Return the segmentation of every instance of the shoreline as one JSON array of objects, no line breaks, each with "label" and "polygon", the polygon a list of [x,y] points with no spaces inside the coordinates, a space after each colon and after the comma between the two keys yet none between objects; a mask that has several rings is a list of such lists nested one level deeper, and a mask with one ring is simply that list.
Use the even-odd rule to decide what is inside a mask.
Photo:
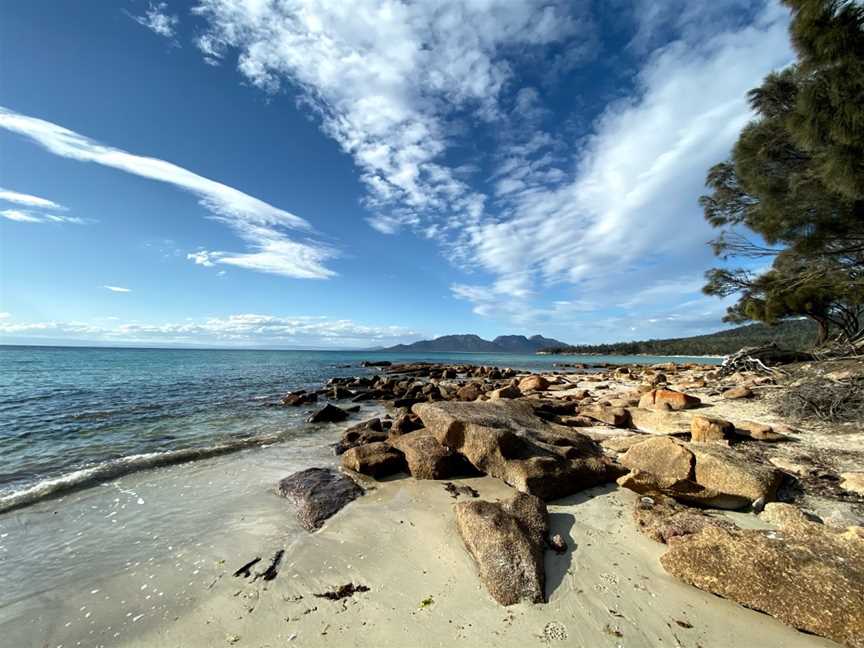
[{"label": "shoreline", "polygon": [[[421,480],[400,474],[376,479],[353,474],[366,493],[327,520],[319,531],[309,533],[298,526],[292,504],[275,493],[276,483],[288,474],[314,465],[333,466],[338,462],[330,447],[348,427],[372,414],[366,409],[342,424],[326,423],[319,434],[194,462],[135,473],[0,515],[0,556],[11,558],[10,549],[29,543],[21,530],[52,539],[45,562],[13,566],[12,582],[37,569],[48,579],[24,588],[0,607],[0,629],[6,637],[48,645],[197,646],[330,645],[335,639],[357,646],[397,645],[440,646],[456,643],[471,646],[493,642],[506,648],[535,644],[588,645],[700,645],[706,648],[752,644],[826,648],[839,644],[797,631],[769,617],[687,585],[664,571],[658,560],[667,547],[640,533],[632,515],[640,496],[612,482],[548,501],[550,532],[563,536],[565,553],[544,552],[545,603],[502,607],[489,596],[453,520],[455,500],[440,480]],[[634,382],[627,375],[555,372],[563,381],[542,395],[565,404],[576,392],[599,391],[607,401],[623,398]],[[736,402],[705,395],[701,412],[773,422],[759,401]],[[456,485],[473,487],[484,500],[508,499],[516,491],[498,478],[451,478]],[[270,582],[231,575],[255,557],[262,567],[273,561],[276,575]],[[594,426],[574,428],[599,439],[622,440],[634,432],[595,422]],[[754,513],[715,511],[746,530],[773,528]],[[317,596],[349,584],[370,588],[334,602]],[[500,370],[487,370],[479,378],[492,386],[508,380]],[[390,406],[417,400],[398,392]],[[122,527],[128,530],[109,543],[106,533]],[[798,431],[795,443],[813,441],[807,433]],[[668,433],[640,431],[643,439]],[[352,382],[331,380],[333,388]],[[79,529],[67,544],[70,529]]]}]

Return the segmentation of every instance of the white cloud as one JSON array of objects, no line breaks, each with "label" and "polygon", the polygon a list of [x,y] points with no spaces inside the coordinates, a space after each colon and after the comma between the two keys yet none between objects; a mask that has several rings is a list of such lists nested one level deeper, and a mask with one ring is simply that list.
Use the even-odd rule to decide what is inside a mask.
[{"label": "white cloud", "polygon": [[[500,53],[548,45],[592,29],[577,4],[546,0],[465,2],[454,0],[430,3],[405,3],[392,0],[357,0],[349,3],[314,0],[268,3],[239,0],[202,0],[195,11],[208,21],[209,28],[198,44],[207,57],[233,47],[239,50],[239,69],[252,83],[268,91],[276,90],[285,78],[304,90],[304,101],[322,117],[324,130],[355,160],[368,191],[367,204],[376,214],[368,221],[378,231],[390,234],[405,226],[416,227],[429,236],[428,220],[438,220],[435,237],[480,219],[485,198],[471,189],[455,170],[440,163],[451,137],[453,117],[467,113],[487,123],[500,117],[497,97],[513,76],[512,66]],[[532,99],[526,95],[523,102],[527,111]]]},{"label": "white cloud", "polygon": [[33,208],[37,208],[48,209],[58,211],[66,211],[65,207],[45,198],[22,193],[7,189],[0,188],[0,200]]},{"label": "white cloud", "polygon": [[[548,111],[541,87],[517,85],[516,65],[552,43],[578,54],[564,66],[570,68],[592,54],[578,45],[597,41],[586,3],[485,1],[406,4],[389,0],[360,0],[351,3],[299,0],[271,3],[242,0],[201,0],[196,12],[207,21],[205,53],[237,50],[240,73],[260,88],[273,92],[286,80],[301,90],[304,102],[320,115],[324,131],[354,158],[368,191],[369,225],[389,235],[407,226],[422,236],[441,241],[456,265],[491,276],[490,284],[456,284],[453,295],[473,303],[475,313],[519,322],[531,317],[571,317],[572,312],[559,304],[537,304],[552,287],[573,293],[556,301],[580,304],[628,303],[653,286],[672,302],[685,297],[694,284],[663,284],[671,276],[700,274],[710,262],[709,231],[696,204],[708,167],[726,156],[738,132],[750,117],[745,94],[768,73],[793,59],[787,33],[788,11],[772,0],[669,0],[657,7],[647,0],[620,13],[638,20],[630,49],[637,51],[640,66],[631,96],[611,103],[591,127],[590,136],[574,138],[563,128],[551,135],[540,128]],[[479,127],[499,134],[489,196],[468,181],[470,177],[444,162]],[[573,87],[573,102],[578,105],[580,88]]]},{"label": "white cloud", "polygon": [[170,15],[167,13],[168,7],[167,3],[163,2],[157,3],[150,3],[143,15],[138,16],[129,14],[131,18],[141,25],[149,29],[158,35],[168,38],[174,38],[179,21],[179,18],[175,15]]},{"label": "white cloud", "polygon": [[255,314],[238,314],[199,320],[188,320],[181,323],[148,324],[128,323],[107,326],[82,322],[16,322],[0,317],[0,336],[34,339],[41,338],[96,341],[114,343],[185,344],[215,344],[225,346],[283,345],[298,346],[306,345],[336,347],[389,344],[416,338],[416,332],[397,326],[376,326],[357,323],[351,320],[309,316],[283,317]]},{"label": "white cloud", "polygon": [[208,253],[215,263],[224,263],[289,277],[322,279],[336,275],[323,264],[338,255],[332,246],[307,238],[300,241],[290,238],[284,230],[290,229],[311,233],[313,228],[302,218],[219,182],[206,178],[184,168],[161,159],[140,156],[101,144],[85,136],[53,123],[25,115],[0,107],[0,127],[30,138],[56,155],[85,162],[92,162],[150,179],[170,184],[197,195],[200,204],[212,214],[212,218],[230,226],[253,251],[245,253],[215,251]]},{"label": "white cloud", "polygon": [[121,293],[127,293],[131,292],[131,289],[123,287],[114,286],[108,285],[104,285],[103,287],[108,290],[112,292]]}]

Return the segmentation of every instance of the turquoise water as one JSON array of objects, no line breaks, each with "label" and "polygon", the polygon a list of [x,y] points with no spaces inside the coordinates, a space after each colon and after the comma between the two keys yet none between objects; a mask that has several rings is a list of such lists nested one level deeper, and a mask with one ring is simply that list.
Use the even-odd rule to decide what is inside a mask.
[{"label": "turquoise water", "polygon": [[294,436],[312,433],[303,422],[308,410],[267,406],[289,390],[318,387],[330,377],[365,374],[375,371],[359,367],[363,360],[456,362],[541,370],[563,362],[662,362],[670,359],[658,357],[544,356],[509,354],[395,354],[380,352],[126,349],[109,348],[31,347],[0,346],[0,438],[4,458],[0,468],[0,511],[24,504],[66,489],[162,464],[201,458],[256,445],[290,441]]}]

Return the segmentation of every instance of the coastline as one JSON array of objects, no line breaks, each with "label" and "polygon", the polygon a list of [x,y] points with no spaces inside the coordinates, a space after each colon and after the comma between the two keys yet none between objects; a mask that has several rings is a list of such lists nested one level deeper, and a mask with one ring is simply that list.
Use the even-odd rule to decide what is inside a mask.
[{"label": "coastline", "polygon": [[[310,533],[298,526],[292,505],[274,491],[277,482],[288,474],[314,465],[336,466],[330,446],[347,427],[374,414],[368,408],[344,423],[324,425],[320,434],[204,460],[131,474],[0,516],[0,555],[8,560],[10,582],[18,587],[0,607],[0,632],[17,645],[192,646],[330,645],[334,640],[356,646],[407,645],[556,645],[677,645],[710,648],[749,644],[828,648],[836,643],[797,631],[762,614],[694,588],[670,576],[657,561],[667,548],[640,533],[632,517],[639,495],[610,483],[548,502],[550,532],[562,535],[568,549],[562,554],[545,551],[546,603],[499,606],[488,594],[455,526],[454,500],[439,480],[419,480],[400,474],[376,480],[354,474],[366,493]],[[629,378],[615,379],[609,374],[557,373],[565,382],[546,396],[564,402],[576,392],[599,389],[607,400],[621,398],[633,384]],[[774,422],[759,401],[730,402],[705,394],[702,412]],[[457,484],[473,487],[484,500],[508,499],[516,491],[501,480],[486,476],[455,480]],[[232,575],[254,558],[276,565],[277,574],[271,582]],[[772,528],[751,513],[714,512],[744,528]],[[15,549],[47,538],[52,542],[29,561],[9,561]],[[317,596],[349,583],[370,588],[334,602]],[[631,432],[601,425],[581,429],[601,438],[616,439]],[[126,529],[113,542],[113,529]],[[812,440],[802,431],[796,441]]]}]

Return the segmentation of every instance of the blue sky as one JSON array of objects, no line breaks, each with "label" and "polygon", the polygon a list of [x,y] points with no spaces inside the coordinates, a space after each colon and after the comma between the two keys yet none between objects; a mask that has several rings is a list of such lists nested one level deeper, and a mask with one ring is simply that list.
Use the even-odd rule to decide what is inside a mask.
[{"label": "blue sky", "polygon": [[450,333],[539,333],[573,343],[695,334],[719,329],[725,303],[701,295],[702,273],[715,262],[706,243],[713,236],[697,205],[707,168],[724,158],[749,115],[744,94],[768,72],[791,63],[787,12],[776,3],[747,0],[448,1],[411,4],[389,0],[328,1],[204,0],[192,2],[4,3],[0,26],[0,342],[9,343],[84,341],[113,344],[347,347],[386,345]]}]

